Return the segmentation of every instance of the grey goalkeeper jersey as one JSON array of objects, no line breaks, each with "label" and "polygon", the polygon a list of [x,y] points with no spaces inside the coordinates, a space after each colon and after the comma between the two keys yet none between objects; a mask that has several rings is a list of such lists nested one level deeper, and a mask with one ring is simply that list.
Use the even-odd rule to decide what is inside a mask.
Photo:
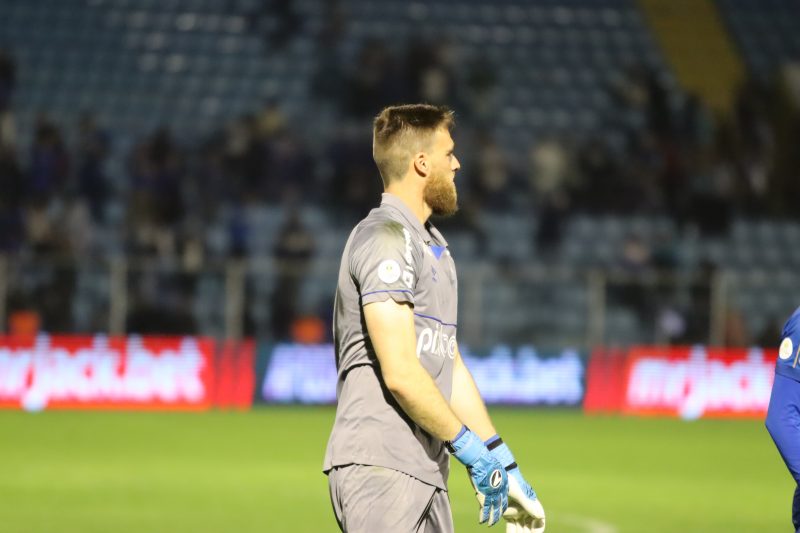
[{"label": "grey goalkeeper jersey", "polygon": [[338,374],[336,416],[324,459],[324,470],[352,463],[387,467],[406,473],[426,483],[445,489],[449,470],[449,456],[441,441],[427,433],[410,419],[396,402],[382,380],[379,364],[369,339],[363,312],[364,305],[389,299],[412,305],[415,317],[416,353],[423,367],[429,372],[445,399],[449,401],[451,395],[453,363],[456,348],[457,312],[457,282],[454,263],[443,237],[430,223],[422,225],[409,209],[398,197],[384,192],[380,207],[374,209],[352,231],[345,247],[340,267],[334,313],[334,341]]}]

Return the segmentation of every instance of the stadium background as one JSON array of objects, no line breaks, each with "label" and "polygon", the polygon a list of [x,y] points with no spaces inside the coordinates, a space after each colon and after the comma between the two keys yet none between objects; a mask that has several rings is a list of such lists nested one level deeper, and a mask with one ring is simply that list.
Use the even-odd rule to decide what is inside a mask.
[{"label": "stadium background", "polygon": [[[340,251],[353,224],[375,203],[381,187],[370,156],[370,118],[384,105],[407,100],[447,104],[456,110],[460,215],[440,223],[460,268],[459,340],[489,401],[516,407],[494,408],[501,428],[550,510],[548,531],[786,531],[791,483],[762,426],[781,321],[800,303],[800,226],[796,206],[800,189],[800,4],[792,0],[563,0],[424,2],[348,0],[3,0],[0,7],[0,331],[0,433],[2,440],[0,518],[8,531],[332,531],[320,463],[332,408],[274,405],[332,401],[331,306]],[[466,485],[453,475],[453,503],[459,532],[477,530]],[[197,413],[143,413],[139,410],[201,410]],[[18,410],[63,409],[32,415]]]}]

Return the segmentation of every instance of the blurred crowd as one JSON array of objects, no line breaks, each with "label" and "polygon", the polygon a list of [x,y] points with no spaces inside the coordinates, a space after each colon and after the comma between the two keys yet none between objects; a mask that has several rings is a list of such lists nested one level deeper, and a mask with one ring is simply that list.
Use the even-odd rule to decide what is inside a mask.
[{"label": "blurred crowd", "polygon": [[[109,180],[108,165],[115,134],[115,124],[99,124],[88,109],[74,125],[53,123],[44,109],[37,119],[30,151],[24,155],[16,149],[13,113],[16,65],[9,53],[0,53],[0,181],[4,193],[0,202],[0,250],[5,252],[50,253],[80,256],[113,251],[100,248],[94,234],[115,222],[125,230],[120,250],[136,256],[179,257],[193,265],[207,255],[219,257],[243,256],[249,229],[241,213],[251,205],[309,204],[323,206],[354,220],[375,203],[381,186],[371,159],[370,119],[382,106],[399,101],[423,101],[451,105],[458,113],[457,139],[464,167],[458,177],[463,211],[451,224],[478,232],[475,216],[482,211],[526,210],[537,215],[535,240],[543,254],[558,246],[563,227],[574,213],[667,213],[682,228],[691,227],[710,234],[725,234],[734,215],[796,217],[792,199],[800,196],[797,109],[781,85],[766,87],[748,81],[738,89],[734,112],[727,117],[712,112],[697,96],[666,88],[661,77],[644,67],[632,67],[607,88],[612,103],[595,133],[556,132],[536,138],[526,150],[515,152],[498,140],[493,92],[498,80],[487,58],[461,58],[451,40],[417,41],[398,56],[379,38],[365,41],[353,66],[321,59],[312,92],[335,110],[337,129],[311,143],[301,125],[293,122],[274,101],[265,102],[260,110],[233,119],[200,144],[188,146],[165,125],[138,141],[124,163],[124,182]],[[207,229],[226,212],[227,238],[222,249],[209,242]],[[321,36],[325,50],[336,51],[336,17],[332,17],[331,28]]]},{"label": "blurred crowd", "polygon": [[[462,210],[448,225],[487,239],[476,220],[481,212],[533,212],[537,220],[532,235],[540,259],[557,254],[566,223],[577,213],[668,214],[682,230],[724,236],[734,216],[798,217],[795,201],[800,197],[799,104],[783,83],[766,86],[748,81],[738,88],[733,112],[726,116],[713,112],[696,96],[668,86],[659,73],[635,64],[606,86],[610,105],[594,132],[578,133],[561,128],[537,137],[522,151],[505,144],[498,132],[497,72],[487,56],[463,57],[454,41],[446,38],[416,39],[400,52],[377,37],[364,41],[353,63],[341,60],[339,45],[344,23],[333,2],[327,25],[318,36],[319,62],[310,89],[317,105],[333,112],[335,129],[309,136],[313,124],[297,123],[271,98],[251,113],[232,118],[199,143],[187,144],[166,124],[137,141],[122,160],[121,180],[109,171],[117,133],[115,123],[99,124],[90,109],[74,124],[56,124],[42,109],[28,153],[19,153],[14,116],[16,62],[8,52],[0,52],[0,248],[0,253],[84,258],[123,254],[175,262],[194,270],[209,260],[247,257],[254,232],[279,231],[272,254],[277,260],[290,259],[298,268],[283,277],[274,296],[276,316],[272,329],[284,335],[292,328],[293,309],[288,309],[298,290],[296,280],[315,253],[314,239],[298,214],[303,205],[313,205],[330,212],[342,225],[350,225],[377,203],[381,187],[371,156],[370,119],[383,106],[397,102],[420,101],[448,105],[457,111],[456,139],[463,168],[458,178]],[[256,229],[245,214],[255,206],[291,206],[281,227]],[[289,40],[297,20],[289,10],[283,27],[271,28],[265,37],[275,46]],[[648,249],[646,267],[672,267],[670,256]],[[619,251],[619,265],[637,261],[635,234],[628,247]]]}]

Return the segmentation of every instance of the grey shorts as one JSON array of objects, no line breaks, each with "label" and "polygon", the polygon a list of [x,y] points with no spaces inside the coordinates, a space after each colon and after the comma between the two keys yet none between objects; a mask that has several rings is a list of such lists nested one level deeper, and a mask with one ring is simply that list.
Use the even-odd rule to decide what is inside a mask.
[{"label": "grey shorts", "polygon": [[337,522],[341,530],[346,533],[452,533],[454,529],[448,493],[444,490],[422,482],[411,476],[395,470],[381,467],[355,464],[335,468],[328,473],[330,496]]}]

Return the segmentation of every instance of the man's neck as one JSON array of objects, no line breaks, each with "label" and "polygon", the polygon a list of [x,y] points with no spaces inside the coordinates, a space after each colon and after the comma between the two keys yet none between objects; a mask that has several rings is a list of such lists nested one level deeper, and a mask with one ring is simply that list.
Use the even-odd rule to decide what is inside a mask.
[{"label": "man's neck", "polygon": [[424,226],[432,212],[431,208],[426,204],[421,195],[414,191],[410,191],[407,187],[403,187],[393,184],[386,188],[385,192],[393,195],[397,197],[407,206],[420,222]]}]

